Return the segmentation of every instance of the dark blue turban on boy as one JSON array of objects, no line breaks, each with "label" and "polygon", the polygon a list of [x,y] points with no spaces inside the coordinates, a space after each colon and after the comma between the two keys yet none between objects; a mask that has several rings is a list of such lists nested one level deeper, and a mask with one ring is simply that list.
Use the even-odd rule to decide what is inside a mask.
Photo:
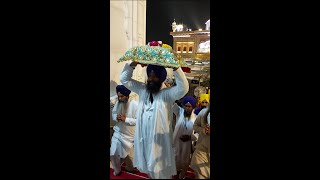
[{"label": "dark blue turban on boy", "polygon": [[185,96],[187,97],[184,97],[182,101],[182,105],[187,105],[185,104],[190,103],[194,109],[196,105],[196,99],[194,97],[190,96]]},{"label": "dark blue turban on boy", "polygon": [[116,88],[116,92],[118,93],[119,92],[125,96],[130,96],[128,95],[132,92],[123,85],[118,85]]}]

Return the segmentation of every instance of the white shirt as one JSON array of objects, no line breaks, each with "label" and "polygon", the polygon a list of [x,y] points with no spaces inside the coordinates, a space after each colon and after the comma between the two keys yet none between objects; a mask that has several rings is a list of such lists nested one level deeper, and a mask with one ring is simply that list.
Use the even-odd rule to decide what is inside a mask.
[{"label": "white shirt", "polygon": [[132,79],[133,68],[126,64],[120,76],[121,83],[129,89],[139,95],[139,102],[137,114],[136,128],[134,142],[134,160],[133,164],[142,172],[148,173],[149,172],[153,172],[156,178],[169,177],[176,174],[175,160],[172,145],[172,137],[173,133],[172,126],[173,113],[171,108],[175,101],[182,98],[189,90],[189,84],[181,68],[178,68],[174,73],[176,81],[176,86],[160,90],[158,93],[153,95],[154,100],[152,105],[148,103],[150,94],[146,89],[146,84]]}]

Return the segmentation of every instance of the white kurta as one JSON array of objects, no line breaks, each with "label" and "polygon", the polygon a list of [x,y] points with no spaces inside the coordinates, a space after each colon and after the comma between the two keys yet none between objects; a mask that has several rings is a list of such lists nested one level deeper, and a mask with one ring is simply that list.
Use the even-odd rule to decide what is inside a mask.
[{"label": "white kurta", "polygon": [[138,168],[140,172],[148,173],[153,178],[160,178],[171,179],[176,173],[175,160],[172,145],[172,119],[173,117],[172,106],[176,100],[180,99],[189,91],[189,84],[181,68],[177,69],[174,73],[176,80],[176,86],[160,90],[157,94],[153,94],[154,101],[151,105],[149,98],[150,95],[146,88],[146,84],[132,79],[133,68],[126,64],[120,76],[121,83],[126,87],[139,95],[139,101],[137,113],[137,118],[134,142],[134,166]]},{"label": "white kurta", "polygon": [[174,130],[173,137],[173,146],[175,154],[177,167],[180,169],[183,169],[188,168],[190,161],[191,150],[192,146],[191,141],[184,142],[180,139],[181,135],[187,135],[192,136],[193,132],[193,125],[196,118],[196,116],[192,110],[192,115],[188,118],[184,116],[184,109],[180,107],[175,103],[173,106],[173,112],[176,116],[177,122]]},{"label": "white kurta", "polygon": [[[114,155],[118,155],[122,158],[125,158],[128,154],[133,145],[135,131],[136,117],[137,105],[139,104],[135,101],[129,99],[127,106],[125,111],[122,107],[120,107],[118,100],[116,103],[112,111],[112,114],[113,120],[117,122],[114,127],[114,131],[111,142],[110,155],[110,156]],[[122,112],[121,111],[125,113],[126,114],[126,118],[125,122],[120,121],[118,122],[116,118],[118,113]]]}]

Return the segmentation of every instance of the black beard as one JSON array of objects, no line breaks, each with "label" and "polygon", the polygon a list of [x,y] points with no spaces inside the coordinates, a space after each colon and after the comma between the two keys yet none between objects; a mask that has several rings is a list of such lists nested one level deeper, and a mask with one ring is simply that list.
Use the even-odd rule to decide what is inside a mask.
[{"label": "black beard", "polygon": [[127,103],[127,101],[123,102],[125,101],[119,101],[117,105],[117,113],[120,114],[125,114],[126,116],[127,112],[129,103]]},{"label": "black beard", "polygon": [[147,84],[146,89],[147,87],[147,91],[151,93],[155,93],[159,92],[162,84],[163,83],[157,82],[148,81]]},{"label": "black beard", "polygon": [[188,113],[187,112],[185,109],[184,114],[185,117],[190,117],[192,112]]}]

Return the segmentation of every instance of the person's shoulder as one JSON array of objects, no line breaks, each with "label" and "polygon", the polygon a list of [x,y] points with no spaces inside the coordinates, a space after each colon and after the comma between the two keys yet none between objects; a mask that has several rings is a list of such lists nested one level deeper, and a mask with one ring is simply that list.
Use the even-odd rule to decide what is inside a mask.
[{"label": "person's shoulder", "polygon": [[198,116],[200,116],[205,114],[208,108],[206,106],[205,108],[201,109],[198,114]]},{"label": "person's shoulder", "polygon": [[180,111],[184,112],[184,108],[183,108],[178,104],[176,103],[178,108],[179,108]]},{"label": "person's shoulder", "polygon": [[118,100],[117,99],[114,103],[110,103],[111,108],[112,106],[112,111],[116,110],[116,108],[118,104]]},{"label": "person's shoulder", "polygon": [[129,102],[133,105],[138,105],[138,101],[137,101],[133,99]]},{"label": "person's shoulder", "polygon": [[170,89],[173,87],[161,87],[160,91],[156,94],[160,96],[166,96],[169,92],[170,94]]}]

